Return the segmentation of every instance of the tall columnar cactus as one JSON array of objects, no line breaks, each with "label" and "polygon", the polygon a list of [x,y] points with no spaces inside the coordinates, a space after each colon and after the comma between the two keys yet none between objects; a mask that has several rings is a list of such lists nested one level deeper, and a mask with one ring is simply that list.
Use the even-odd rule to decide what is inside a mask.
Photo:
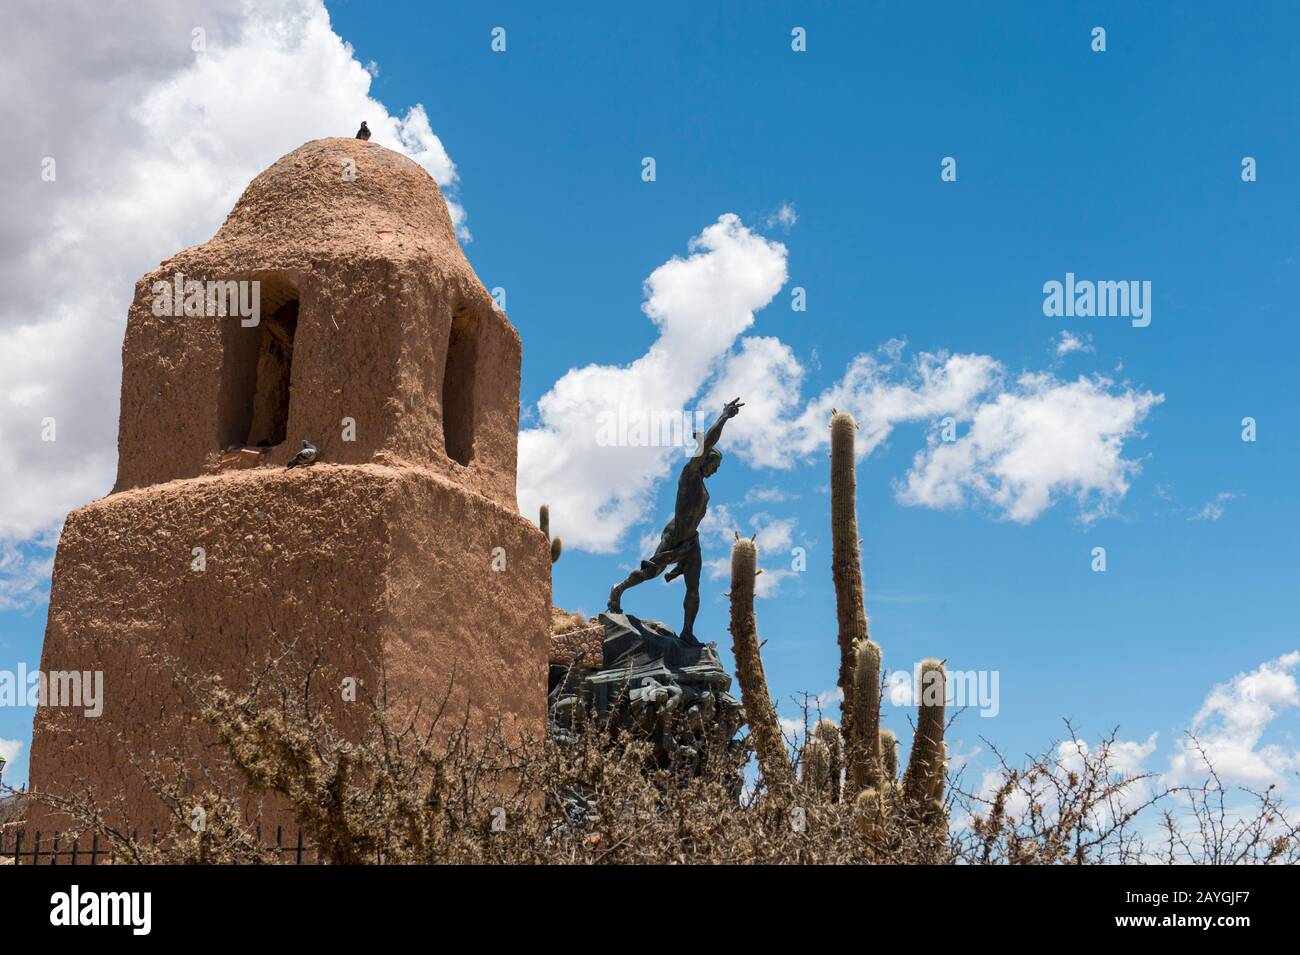
[{"label": "tall columnar cactus", "polygon": [[836,724],[828,719],[819,719],[814,728],[813,734],[815,738],[821,741],[826,750],[827,766],[823,787],[832,802],[840,800],[840,781],[844,763],[840,731]]},{"label": "tall columnar cactus", "polygon": [[549,506],[543,503],[540,508],[539,523],[539,527],[550,543],[550,552],[552,564],[556,563],[560,558],[562,551],[562,542],[560,538],[550,538],[549,513]]},{"label": "tall columnar cactus", "polygon": [[733,545],[731,571],[730,608],[730,631],[733,637],[732,651],[736,664],[736,674],[761,773],[770,789],[793,784],[793,772],[768,689],[760,656],[754,608],[757,550],[753,540],[737,539]]},{"label": "tall columnar cactus", "polygon": [[831,479],[832,565],[836,599],[840,663],[838,685],[843,695],[842,711],[846,742],[850,755],[856,750],[859,737],[852,718],[855,713],[853,675],[855,643],[868,638],[868,624],[864,604],[856,505],[856,470],[854,446],[857,424],[849,413],[837,412],[831,418]]},{"label": "tall columnar cactus", "polygon": [[858,738],[849,753],[849,772],[846,779],[846,800],[852,799],[860,789],[882,790],[883,777],[880,719],[882,651],[879,645],[869,639],[857,641],[855,648],[853,672],[853,710],[851,720]]},{"label": "tall columnar cactus", "polygon": [[903,781],[903,795],[909,814],[924,821],[933,822],[942,814],[943,788],[946,774],[944,741],[945,715],[946,674],[943,661],[927,659],[921,663],[917,724],[907,769]]}]

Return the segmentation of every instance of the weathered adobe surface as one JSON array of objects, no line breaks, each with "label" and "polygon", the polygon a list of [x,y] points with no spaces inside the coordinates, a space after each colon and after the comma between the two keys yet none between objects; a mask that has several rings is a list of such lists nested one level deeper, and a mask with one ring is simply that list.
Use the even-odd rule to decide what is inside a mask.
[{"label": "weathered adobe surface", "polygon": [[[155,282],[173,283],[177,272],[197,281],[258,280],[268,302],[290,286],[298,292],[299,316],[294,342],[286,439],[263,457],[266,466],[283,466],[306,437],[320,446],[323,460],[352,464],[380,462],[428,467],[514,509],[520,354],[519,334],[495,306],[461,251],[442,195],[428,173],[410,159],[371,142],[336,138],[308,142],[254,178],[213,240],[170,257],[137,283],[123,348],[123,379],[116,491],[220,471],[220,449],[213,436],[222,433],[228,351],[222,336],[260,334],[260,327],[242,329],[228,318],[154,316]],[[454,315],[461,326],[473,326],[476,374],[470,401],[475,417],[473,457],[468,466],[451,459],[443,443],[443,378]],[[356,441],[341,440],[343,417],[356,420]],[[355,179],[344,178],[344,162],[354,163]]]},{"label": "weathered adobe surface", "polygon": [[[104,671],[104,715],[87,719],[79,709],[40,708],[34,729],[30,776],[34,790],[88,790],[103,804],[117,805],[142,832],[166,822],[135,762],[181,755],[190,784],[234,778],[220,747],[196,748],[206,732],[176,670],[245,686],[251,670],[284,652],[279,678],[290,683],[315,662],[314,691],[350,734],[365,709],[341,702],[341,680],[351,675],[373,690],[381,662],[400,711],[431,713],[451,685],[450,720],[467,713],[477,727],[500,718],[519,732],[543,733],[550,634],[549,541],[517,512],[514,493],[520,347],[518,337],[463,259],[438,187],[419,165],[374,144],[332,138],[307,144],[256,177],[214,240],[174,257],[138,282],[125,337],[119,472],[114,493],[69,515],[56,554],[42,669]],[[299,298],[284,441],[246,470],[221,463],[232,335],[242,334],[237,318],[153,316],[151,285],[179,272],[196,279],[264,279],[273,296],[295,286]],[[452,372],[476,369],[455,410],[470,425],[467,465],[447,454],[442,417],[448,343],[458,323],[473,347],[453,357]],[[282,469],[304,436],[321,447],[321,462],[303,470]],[[244,794],[247,811],[263,808],[264,833],[288,821],[281,804]],[[341,441],[341,418],[356,419],[356,442]],[[190,569],[196,546],[206,550],[206,571]],[[340,176],[344,159],[355,162],[355,181]]]},{"label": "weathered adobe surface", "polygon": [[[506,509],[422,469],[320,464],[309,469],[200,478],[117,494],[70,514],[58,548],[42,669],[104,671],[103,715],[87,719],[79,709],[44,707],[37,711],[31,771],[34,789],[92,790],[103,802],[122,796],[132,824],[144,829],[165,824],[145,779],[128,765],[127,752],[137,758],[190,753],[196,740],[212,740],[175,670],[197,677],[219,675],[232,687],[246,686],[253,672],[278,656],[277,678],[295,686],[314,660],[319,705],[331,705],[345,733],[363,708],[340,704],[342,680],[354,676],[365,691],[378,689],[377,666],[382,660],[399,720],[418,702],[429,714],[450,687],[449,719],[468,718],[484,728],[500,717],[511,731],[537,732],[545,721],[544,677],[550,646],[545,621],[549,605],[549,550],[540,532]],[[234,779],[219,747],[188,772],[194,778]],[[288,823],[273,800],[264,804],[268,822]],[[206,570],[191,571],[193,547],[206,550]],[[501,572],[489,566],[496,546],[509,556]]]}]

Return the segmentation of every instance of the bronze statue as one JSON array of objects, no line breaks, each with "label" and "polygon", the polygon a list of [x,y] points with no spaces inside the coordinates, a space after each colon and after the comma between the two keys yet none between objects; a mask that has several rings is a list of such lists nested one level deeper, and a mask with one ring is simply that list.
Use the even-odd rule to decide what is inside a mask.
[{"label": "bronze statue", "polygon": [[722,453],[715,448],[727,420],[736,416],[743,405],[738,398],[727,403],[718,418],[706,433],[700,447],[684,467],[679,480],[674,517],[663,530],[659,544],[654,554],[611,591],[608,606],[610,612],[621,613],[621,595],[629,588],[657,577],[669,567],[674,568],[665,575],[665,581],[670,581],[681,575],[685,578],[684,623],[680,637],[688,643],[699,644],[693,633],[693,626],[699,607],[699,585],[702,563],[698,529],[706,513],[709,497],[704,480],[716,472],[722,460]]}]

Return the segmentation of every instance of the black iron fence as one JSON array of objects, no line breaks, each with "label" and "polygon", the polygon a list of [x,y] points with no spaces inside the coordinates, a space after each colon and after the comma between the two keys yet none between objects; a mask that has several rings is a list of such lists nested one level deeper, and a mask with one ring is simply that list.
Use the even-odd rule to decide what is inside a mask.
[{"label": "black iron fence", "polygon": [[[29,865],[94,865],[115,864],[119,862],[119,853],[97,834],[83,835],[74,838],[58,832],[44,833],[38,830],[31,832],[22,827],[0,828],[0,864]],[[282,827],[276,826],[274,845],[268,844],[267,849],[273,852],[277,861],[282,864],[317,864],[317,856],[313,848],[305,843],[300,829],[291,838]],[[149,837],[150,844],[157,845],[159,835],[154,830]],[[138,842],[140,838],[138,830],[132,830],[131,839]],[[260,841],[261,832],[259,827],[257,834]]]}]

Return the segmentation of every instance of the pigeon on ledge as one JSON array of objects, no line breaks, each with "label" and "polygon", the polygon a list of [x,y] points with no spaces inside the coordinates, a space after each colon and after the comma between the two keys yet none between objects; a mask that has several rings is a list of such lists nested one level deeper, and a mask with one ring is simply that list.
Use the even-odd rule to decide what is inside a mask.
[{"label": "pigeon on ledge", "polygon": [[356,134],[356,138],[365,141],[369,141],[371,134],[366,122],[362,121],[360,128]]},{"label": "pigeon on ledge", "polygon": [[318,453],[318,448],[306,440],[303,440],[301,450],[290,460],[286,466],[287,470],[295,467],[306,466],[312,463],[316,460]]}]

